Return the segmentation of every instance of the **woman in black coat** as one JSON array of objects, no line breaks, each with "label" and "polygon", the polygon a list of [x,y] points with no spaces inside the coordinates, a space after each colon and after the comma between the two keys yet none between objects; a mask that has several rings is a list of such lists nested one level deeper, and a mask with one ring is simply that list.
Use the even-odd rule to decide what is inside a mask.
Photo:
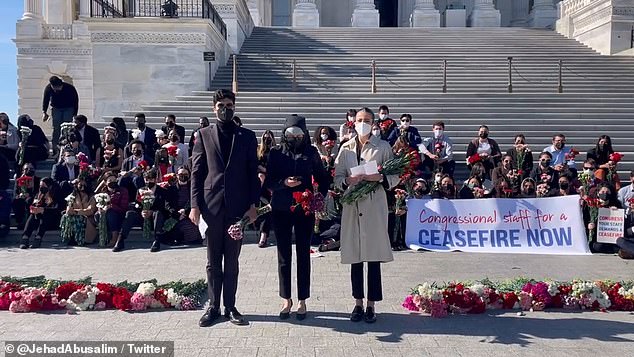
[{"label": "woman in black coat", "polygon": [[299,306],[297,312],[297,320],[303,320],[306,316],[306,307],[305,300],[310,296],[310,242],[316,216],[311,212],[304,212],[301,206],[295,207],[296,203],[293,197],[294,192],[313,191],[312,179],[316,181],[319,188],[319,192],[325,195],[330,184],[330,177],[324,167],[317,149],[310,144],[310,139],[304,117],[293,115],[286,119],[285,126],[281,141],[281,145],[271,150],[268,159],[266,171],[267,173],[264,186],[272,191],[272,197],[271,201],[273,218],[273,226],[277,242],[279,283],[279,295],[284,299],[283,308],[280,313],[280,319],[289,319],[292,305],[291,294],[292,236],[294,227],[297,259],[297,282]]},{"label": "woman in black coat", "polygon": [[[472,140],[468,145],[466,155],[467,160],[475,154],[479,154],[482,162],[486,169],[486,178],[490,178],[492,170],[497,166],[500,161],[502,155],[499,146],[495,140],[489,138],[489,128],[485,125],[481,125],[478,132],[478,137]],[[468,164],[469,169],[471,169],[471,164]]]}]

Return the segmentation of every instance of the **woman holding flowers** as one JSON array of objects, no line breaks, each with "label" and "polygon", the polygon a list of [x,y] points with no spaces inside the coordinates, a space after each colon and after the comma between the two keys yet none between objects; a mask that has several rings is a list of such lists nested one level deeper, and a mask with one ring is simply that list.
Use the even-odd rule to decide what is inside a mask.
[{"label": "woman holding flowers", "polygon": [[315,221],[315,212],[298,203],[294,197],[307,191],[313,193],[313,178],[319,191],[323,195],[327,194],[330,182],[330,177],[324,167],[317,149],[310,144],[310,138],[306,125],[306,118],[296,115],[287,117],[281,141],[281,145],[272,149],[269,155],[266,169],[267,173],[264,186],[272,191],[271,205],[272,209],[273,226],[277,242],[279,282],[279,294],[283,300],[283,307],[280,313],[280,319],[289,319],[292,305],[291,294],[292,236],[293,228],[295,232],[297,263],[297,284],[299,305],[296,316],[298,320],[303,320],[306,316],[306,305],[305,300],[310,297],[310,243]]},{"label": "woman holding flowers", "polygon": [[330,127],[326,126],[321,126],[315,131],[313,140],[313,144],[317,149],[322,160],[326,168],[331,169],[334,167],[334,161],[337,155],[337,135],[334,129]]},{"label": "woman holding flowers", "polygon": [[[34,248],[39,248],[43,237],[47,230],[51,229],[59,225],[60,219],[59,203],[57,201],[57,186],[54,180],[48,177],[41,180],[38,192],[29,209],[30,213],[29,218],[27,219],[24,231],[21,240],[20,249]],[[34,231],[36,234],[34,241],[29,245],[30,239]]]},{"label": "woman holding flowers", "polygon": [[123,149],[117,145],[115,141],[116,137],[116,129],[111,127],[106,127],[104,130],[102,147],[97,149],[96,158],[96,166],[104,172],[113,172],[118,173],[121,169],[123,161]]},{"label": "woman holding flowers", "polygon": [[613,254],[618,252],[618,248],[615,244],[603,243],[597,242],[597,230],[598,212],[599,208],[619,209],[621,206],[612,187],[605,183],[601,183],[597,187],[595,196],[591,194],[582,201],[583,207],[583,215],[584,223],[586,226],[590,249],[594,253],[602,253]]},{"label": "woman holding flowers", "polygon": [[[377,321],[374,306],[376,301],[382,301],[382,292],[380,263],[393,261],[393,257],[388,234],[388,211],[386,191],[396,186],[399,181],[399,175],[384,176],[380,173],[368,175],[352,175],[351,169],[374,161],[380,166],[393,158],[392,149],[388,143],[372,133],[372,126],[375,120],[374,113],[368,108],[363,108],[357,112],[355,119],[355,130],[358,136],[342,145],[335,163],[335,186],[348,191],[365,182],[381,183],[375,191],[352,202],[343,205],[341,236],[341,263],[351,265],[352,294],[355,299],[355,307],[350,317],[353,322],[364,320],[369,323]],[[367,308],[364,313],[364,279],[363,274],[364,262],[367,262],[368,270],[367,285],[368,283]]]},{"label": "woman holding flowers", "polygon": [[[96,219],[98,221],[104,218],[106,224],[100,224],[101,227],[106,227],[100,233],[100,245],[106,245],[113,247],[113,251],[117,252],[123,249],[123,241],[119,239],[124,217],[128,208],[129,198],[127,190],[119,186],[116,174],[109,172],[105,174],[103,179],[95,191],[97,194],[104,194],[108,196],[107,205],[104,207],[99,207],[99,202],[97,202],[97,208],[99,208]],[[105,239],[101,238],[104,235]],[[108,243],[108,237],[110,240]]]},{"label": "woman holding flowers", "polygon": [[61,234],[62,242],[71,245],[75,244],[82,247],[86,243],[93,243],[97,235],[94,219],[94,215],[97,210],[95,201],[87,191],[86,183],[84,179],[80,178],[73,181],[73,193],[66,197],[67,207],[65,212],[61,220]]}]

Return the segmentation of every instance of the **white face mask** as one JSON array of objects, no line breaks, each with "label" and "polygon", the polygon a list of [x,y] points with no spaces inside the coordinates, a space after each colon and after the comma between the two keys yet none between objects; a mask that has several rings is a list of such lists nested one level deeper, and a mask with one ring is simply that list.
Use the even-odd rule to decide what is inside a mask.
[{"label": "white face mask", "polygon": [[410,122],[402,122],[401,124],[401,128],[406,129],[408,129],[410,126]]},{"label": "white face mask", "polygon": [[386,119],[387,117],[387,115],[385,114],[379,114],[379,119],[382,120]]},{"label": "white face mask", "polygon": [[74,165],[76,162],[76,157],[74,156],[68,156],[70,157],[66,157],[65,160],[66,164],[70,165]]},{"label": "white face mask", "polygon": [[355,120],[355,117],[353,116],[349,116],[347,117],[348,121],[350,121],[351,122]]},{"label": "white face mask", "polygon": [[359,136],[366,136],[372,132],[372,127],[370,124],[362,122],[358,122],[356,123],[355,124],[355,129]]},{"label": "white face mask", "polygon": [[380,130],[376,129],[377,130],[373,130],[372,133],[374,136],[380,136]]},{"label": "white face mask", "polygon": [[439,130],[440,129],[432,131],[434,132],[434,137],[436,138],[440,138],[443,134],[443,130]]},{"label": "white face mask", "polygon": [[326,134],[321,134],[320,136],[322,141],[326,141],[328,139],[328,135]]}]

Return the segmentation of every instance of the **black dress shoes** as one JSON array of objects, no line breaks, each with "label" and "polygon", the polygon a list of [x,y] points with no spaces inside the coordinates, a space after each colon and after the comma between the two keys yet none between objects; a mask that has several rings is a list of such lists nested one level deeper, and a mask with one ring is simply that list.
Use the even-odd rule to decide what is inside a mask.
[{"label": "black dress shoes", "polygon": [[123,250],[124,250],[124,241],[121,239],[120,239],[116,241],[115,245],[112,250],[114,252],[119,252]]},{"label": "black dress shoes", "polygon": [[248,321],[241,315],[235,307],[233,308],[226,308],[225,311],[225,318],[227,318],[232,324],[240,326],[248,325]]},{"label": "black dress shoes", "polygon": [[207,327],[213,325],[218,319],[221,315],[220,313],[220,309],[216,307],[210,306],[206,311],[199,321],[199,326],[202,327]]},{"label": "black dress shoes", "polygon": [[377,319],[376,314],[373,307],[367,307],[364,315],[364,319],[366,323],[372,323],[376,322]]},{"label": "black dress shoes", "polygon": [[364,319],[364,314],[363,307],[361,306],[355,306],[350,316],[350,321],[355,322],[359,322]]},{"label": "black dress shoes", "polygon": [[152,245],[150,251],[152,252],[156,252],[160,251],[160,242],[157,240],[155,240]]}]

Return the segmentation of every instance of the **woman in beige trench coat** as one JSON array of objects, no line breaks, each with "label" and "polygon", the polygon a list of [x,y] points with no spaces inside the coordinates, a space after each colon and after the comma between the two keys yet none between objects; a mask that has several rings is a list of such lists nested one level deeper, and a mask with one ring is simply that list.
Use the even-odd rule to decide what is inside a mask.
[{"label": "woman in beige trench coat", "polygon": [[[374,119],[374,113],[369,108],[363,108],[356,113],[355,128],[358,136],[342,145],[335,163],[335,184],[338,188],[346,190],[362,181],[381,182],[382,186],[374,192],[351,205],[344,205],[343,210],[341,228],[341,256],[342,264],[351,264],[351,277],[353,296],[357,302],[350,318],[354,322],[364,320],[369,323],[376,322],[376,317],[374,307],[375,301],[382,301],[382,292],[380,266],[380,262],[389,262],[393,260],[392,252],[387,231],[388,221],[388,212],[386,190],[398,185],[399,176],[367,175],[351,176],[351,168],[373,161],[380,166],[393,157],[392,149],[388,143],[371,134],[371,130]],[[368,282],[367,307],[364,313],[364,282],[363,276],[364,262],[368,262]]]}]

